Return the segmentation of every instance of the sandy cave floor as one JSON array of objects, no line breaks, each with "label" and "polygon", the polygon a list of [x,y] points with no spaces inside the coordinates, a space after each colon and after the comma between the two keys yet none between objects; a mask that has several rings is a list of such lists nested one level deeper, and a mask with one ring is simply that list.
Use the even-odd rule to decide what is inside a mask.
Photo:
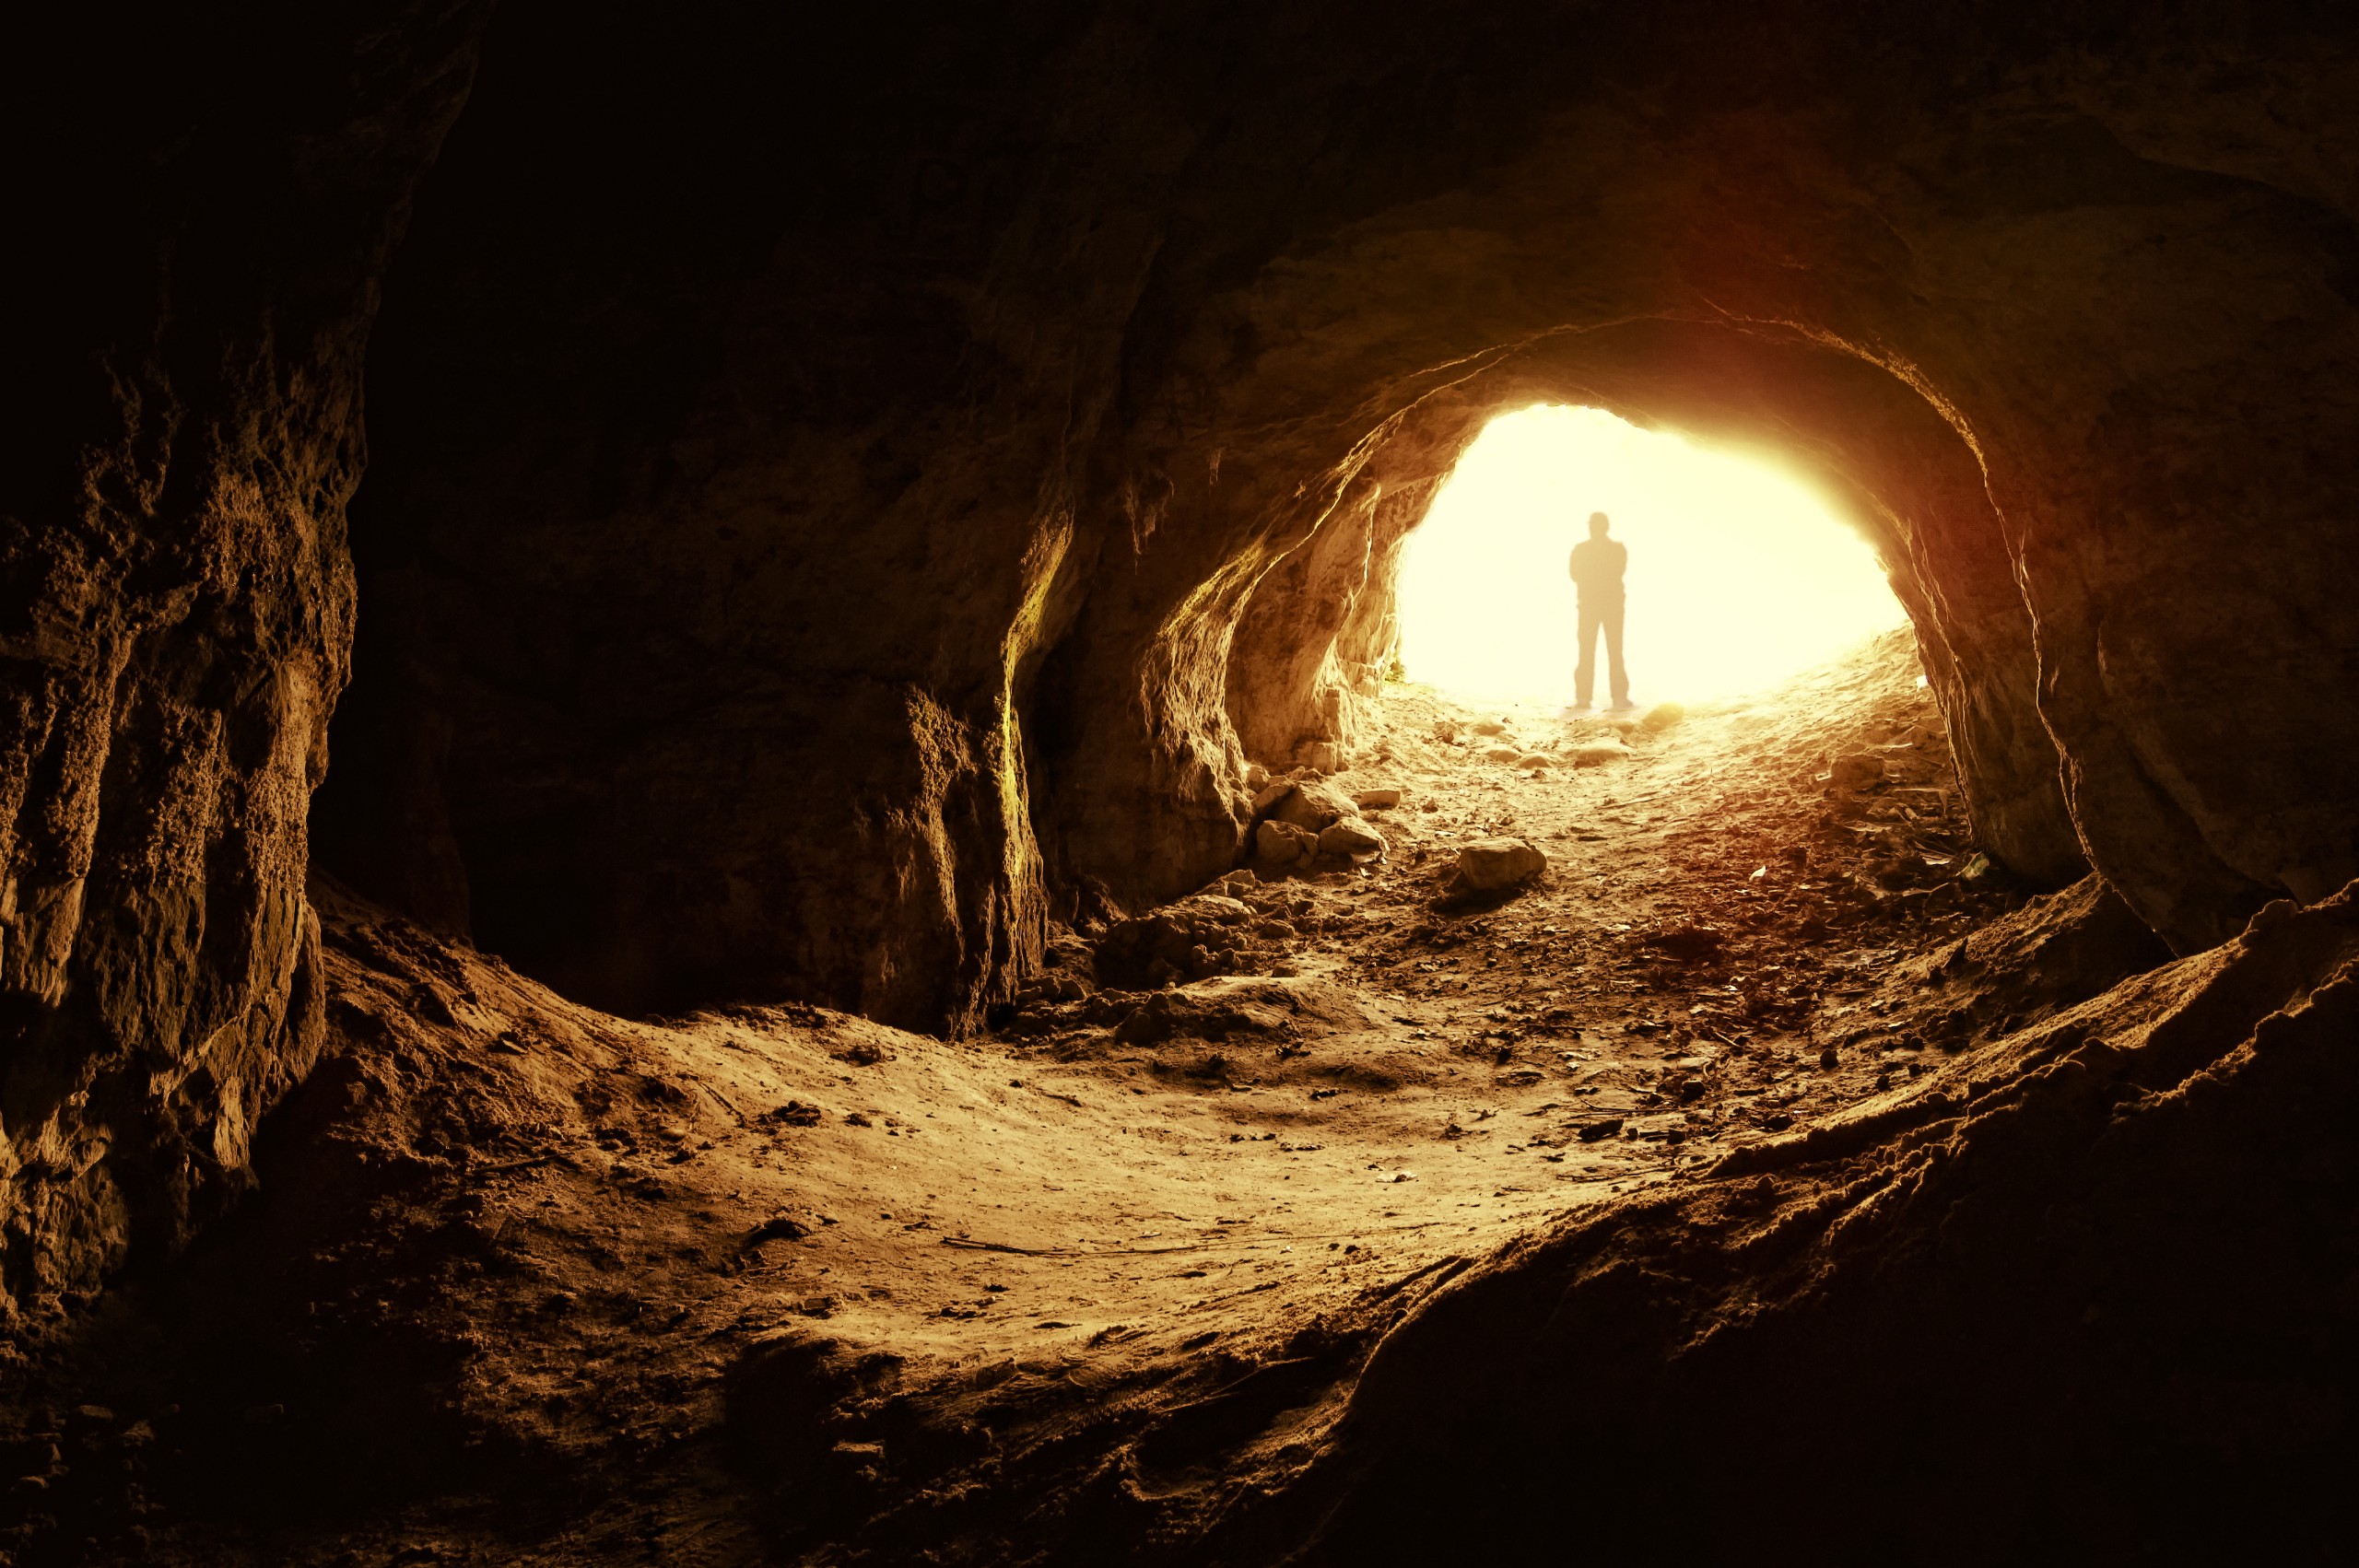
[{"label": "sandy cave floor", "polygon": [[[1377,865],[1254,886],[1239,970],[1170,989],[1035,1001],[981,1038],[946,1043],[808,1007],[741,1008],[665,1023],[622,1021],[574,1006],[501,965],[323,888],[337,1045],[264,1136],[262,1191],[184,1266],[100,1305],[96,1328],[36,1341],[12,1363],[18,1561],[636,1562],[837,1561],[838,1539],[868,1539],[886,1562],[938,1539],[943,1561],[1011,1556],[1032,1462],[1046,1480],[1174,1409],[1204,1410],[1254,1379],[1334,1387],[1385,1325],[1475,1257],[1558,1218],[1883,1101],[1940,1091],[1964,1045],[2020,1022],[1964,1006],[1928,1024],[1920,993],[1961,936],[2025,903],[1966,843],[1938,715],[1898,635],[1760,701],[1700,710],[1657,731],[1625,721],[1631,755],[1596,766],[1519,768],[1484,759],[1494,745],[1560,754],[1614,726],[1533,708],[1473,713],[1417,686],[1391,687],[1344,790],[1400,789],[1399,806],[1367,813],[1389,843]],[[1206,1486],[1228,1450],[1313,1445],[1333,1403],[1307,1394],[1292,1415],[1155,1437],[1125,1472],[1149,1494]],[[1488,835],[1522,836],[1551,857],[1542,882],[1502,904],[1467,907],[1445,896],[1455,846]],[[1829,786],[1829,760],[1863,752],[1886,760],[1889,780],[1858,795]]]}]

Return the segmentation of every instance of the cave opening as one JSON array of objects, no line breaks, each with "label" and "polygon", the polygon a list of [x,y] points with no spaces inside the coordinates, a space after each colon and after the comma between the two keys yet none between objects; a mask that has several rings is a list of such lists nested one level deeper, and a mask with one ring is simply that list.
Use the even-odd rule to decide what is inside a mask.
[{"label": "cave opening", "polygon": [[[1576,594],[1566,563],[1593,511],[1607,514],[1611,538],[1627,549],[1625,652],[1634,701],[1697,703],[1758,693],[1907,622],[1875,546],[1822,489],[1766,451],[1698,444],[1670,431],[1646,428],[1599,407],[1538,403],[1494,416],[1464,451],[1402,551],[1397,585],[1400,673],[1467,701],[1573,702],[1577,643]],[[1606,701],[1605,653],[1599,650],[1596,697]]]}]

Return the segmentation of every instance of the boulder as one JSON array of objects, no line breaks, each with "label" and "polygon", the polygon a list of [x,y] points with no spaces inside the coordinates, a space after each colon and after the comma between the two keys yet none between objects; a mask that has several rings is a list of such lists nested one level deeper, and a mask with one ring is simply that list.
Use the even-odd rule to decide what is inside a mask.
[{"label": "boulder", "polygon": [[1546,867],[1546,856],[1539,849],[1521,838],[1496,837],[1471,842],[1461,848],[1454,866],[1454,881],[1457,891],[1471,893],[1497,893],[1522,886],[1536,878]]}]

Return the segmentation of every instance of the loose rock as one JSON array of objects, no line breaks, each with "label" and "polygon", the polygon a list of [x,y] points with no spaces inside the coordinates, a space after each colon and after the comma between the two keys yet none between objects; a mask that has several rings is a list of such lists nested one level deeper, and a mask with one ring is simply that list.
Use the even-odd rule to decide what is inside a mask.
[{"label": "loose rock", "polygon": [[1856,791],[1870,788],[1884,779],[1887,765],[1884,758],[1869,753],[1856,753],[1836,759],[1830,769],[1830,780],[1838,790]]},{"label": "loose rock", "polygon": [[1684,706],[1676,702],[1663,702],[1653,705],[1641,715],[1638,720],[1639,728],[1650,733],[1658,733],[1683,721],[1686,715]]},{"label": "loose rock", "polygon": [[1284,869],[1313,857],[1317,852],[1317,834],[1290,822],[1271,819],[1262,821],[1256,828],[1254,841],[1254,860],[1257,868]]},{"label": "loose rock", "polygon": [[1263,785],[1253,798],[1251,809],[1256,818],[1265,814],[1294,792],[1297,787],[1295,781],[1288,779],[1278,779]]},{"label": "loose rock", "polygon": [[1574,747],[1571,754],[1574,766],[1578,767],[1595,766],[1630,757],[1633,754],[1627,746],[1618,740],[1593,740],[1582,742]]},{"label": "loose rock", "polygon": [[1546,855],[1521,838],[1496,837],[1471,842],[1461,849],[1454,864],[1454,879],[1458,891],[1474,893],[1500,892],[1519,887],[1536,878],[1546,866]]},{"label": "loose rock", "polygon": [[1353,796],[1355,804],[1362,810],[1388,809],[1399,805],[1402,797],[1402,791],[1396,788],[1382,788],[1359,791]]},{"label": "loose rock", "polygon": [[1332,786],[1317,780],[1297,784],[1289,794],[1277,801],[1269,813],[1272,820],[1297,826],[1314,835],[1338,820],[1357,815],[1357,809],[1347,795]]},{"label": "loose rock", "polygon": [[1323,856],[1343,856],[1357,860],[1380,856],[1386,848],[1384,838],[1365,824],[1356,819],[1338,820],[1321,831],[1317,841],[1318,852]]}]

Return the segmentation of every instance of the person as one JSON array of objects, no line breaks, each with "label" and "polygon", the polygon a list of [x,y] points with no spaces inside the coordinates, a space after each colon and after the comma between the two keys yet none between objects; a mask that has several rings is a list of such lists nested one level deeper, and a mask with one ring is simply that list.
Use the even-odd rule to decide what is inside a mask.
[{"label": "person", "polygon": [[1624,655],[1624,577],[1627,560],[1626,546],[1608,536],[1610,522],[1606,513],[1596,511],[1588,520],[1589,538],[1574,546],[1567,568],[1578,591],[1579,660],[1576,673],[1576,714],[1590,710],[1594,685],[1596,641],[1602,631],[1607,653],[1612,706],[1616,711],[1631,708]]}]

